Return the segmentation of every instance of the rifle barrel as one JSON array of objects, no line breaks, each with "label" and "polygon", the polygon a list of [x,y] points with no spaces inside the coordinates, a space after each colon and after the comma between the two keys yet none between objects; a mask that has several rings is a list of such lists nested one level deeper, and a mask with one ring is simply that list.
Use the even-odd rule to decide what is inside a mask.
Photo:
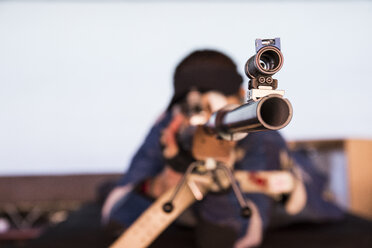
[{"label": "rifle barrel", "polygon": [[278,130],[289,124],[293,114],[293,109],[288,99],[284,98],[280,95],[273,94],[264,97],[256,101],[251,100],[251,101],[232,110],[225,110],[223,109],[214,113],[205,125],[206,129],[212,132],[221,133],[227,133],[229,134],[242,132],[246,133],[258,131],[271,130]]}]

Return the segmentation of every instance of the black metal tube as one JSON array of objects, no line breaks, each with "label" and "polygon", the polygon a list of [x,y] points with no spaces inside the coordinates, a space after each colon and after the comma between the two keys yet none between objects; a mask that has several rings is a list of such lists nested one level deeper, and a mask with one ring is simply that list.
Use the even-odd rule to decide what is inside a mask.
[{"label": "black metal tube", "polygon": [[292,107],[289,101],[280,95],[273,94],[264,97],[257,101],[251,101],[232,110],[225,110],[223,109],[213,114],[205,126],[208,131],[219,133],[231,133],[245,132],[245,133],[257,131],[270,130],[278,130],[286,126],[291,120],[293,113]]}]

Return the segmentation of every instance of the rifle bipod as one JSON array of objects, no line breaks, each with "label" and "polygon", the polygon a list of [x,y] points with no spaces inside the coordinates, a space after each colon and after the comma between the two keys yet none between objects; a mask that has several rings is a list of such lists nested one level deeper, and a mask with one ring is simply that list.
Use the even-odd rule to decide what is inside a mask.
[{"label": "rifle bipod", "polygon": [[[191,164],[187,169],[180,181],[177,185],[170,198],[163,206],[163,212],[169,213],[173,211],[174,207],[173,201],[179,193],[181,188],[187,182],[189,174],[196,173],[198,174],[212,176],[212,184],[216,184],[222,191],[224,186],[221,183],[221,178],[217,175],[217,170],[221,170],[224,172],[225,178],[231,186],[241,208],[241,213],[242,217],[246,218],[250,217],[252,213],[251,209],[248,205],[246,200],[230,168],[226,167],[222,162],[218,162],[212,159],[208,159],[205,161],[197,161]],[[198,189],[196,185],[193,185],[196,187],[190,187],[195,199],[199,201],[203,199],[204,195]]]}]

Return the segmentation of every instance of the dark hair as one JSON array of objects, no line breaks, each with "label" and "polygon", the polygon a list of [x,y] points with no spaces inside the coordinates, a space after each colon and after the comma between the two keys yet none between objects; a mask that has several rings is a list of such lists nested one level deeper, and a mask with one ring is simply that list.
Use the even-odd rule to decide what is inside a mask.
[{"label": "dark hair", "polygon": [[174,91],[173,97],[169,106],[170,107],[175,103],[183,99],[191,89],[195,89],[201,92],[213,91],[217,91],[226,95],[238,94],[242,81],[243,81],[241,76],[237,71],[236,64],[226,55],[218,51],[212,50],[198,50],[191,53],[180,62],[176,68],[173,79]]}]

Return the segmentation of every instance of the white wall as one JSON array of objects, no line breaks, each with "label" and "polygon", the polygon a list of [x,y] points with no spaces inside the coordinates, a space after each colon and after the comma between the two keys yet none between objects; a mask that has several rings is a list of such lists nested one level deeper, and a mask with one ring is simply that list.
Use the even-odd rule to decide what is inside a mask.
[{"label": "white wall", "polygon": [[193,2],[146,2],[60,1],[52,3],[40,1],[0,1],[0,175],[13,174],[34,174],[96,172],[114,172],[123,171],[157,115],[164,109],[171,95],[171,77],[175,64],[192,49],[205,47],[221,49],[231,55],[242,69],[244,63],[254,52],[254,39],[258,37],[266,38],[281,37],[285,63],[281,72],[277,74],[280,88],[284,89],[294,108],[293,122],[281,132],[289,139],[358,137],[372,138],[371,95],[372,88],[371,75],[372,1],[267,2],[201,3]]}]

